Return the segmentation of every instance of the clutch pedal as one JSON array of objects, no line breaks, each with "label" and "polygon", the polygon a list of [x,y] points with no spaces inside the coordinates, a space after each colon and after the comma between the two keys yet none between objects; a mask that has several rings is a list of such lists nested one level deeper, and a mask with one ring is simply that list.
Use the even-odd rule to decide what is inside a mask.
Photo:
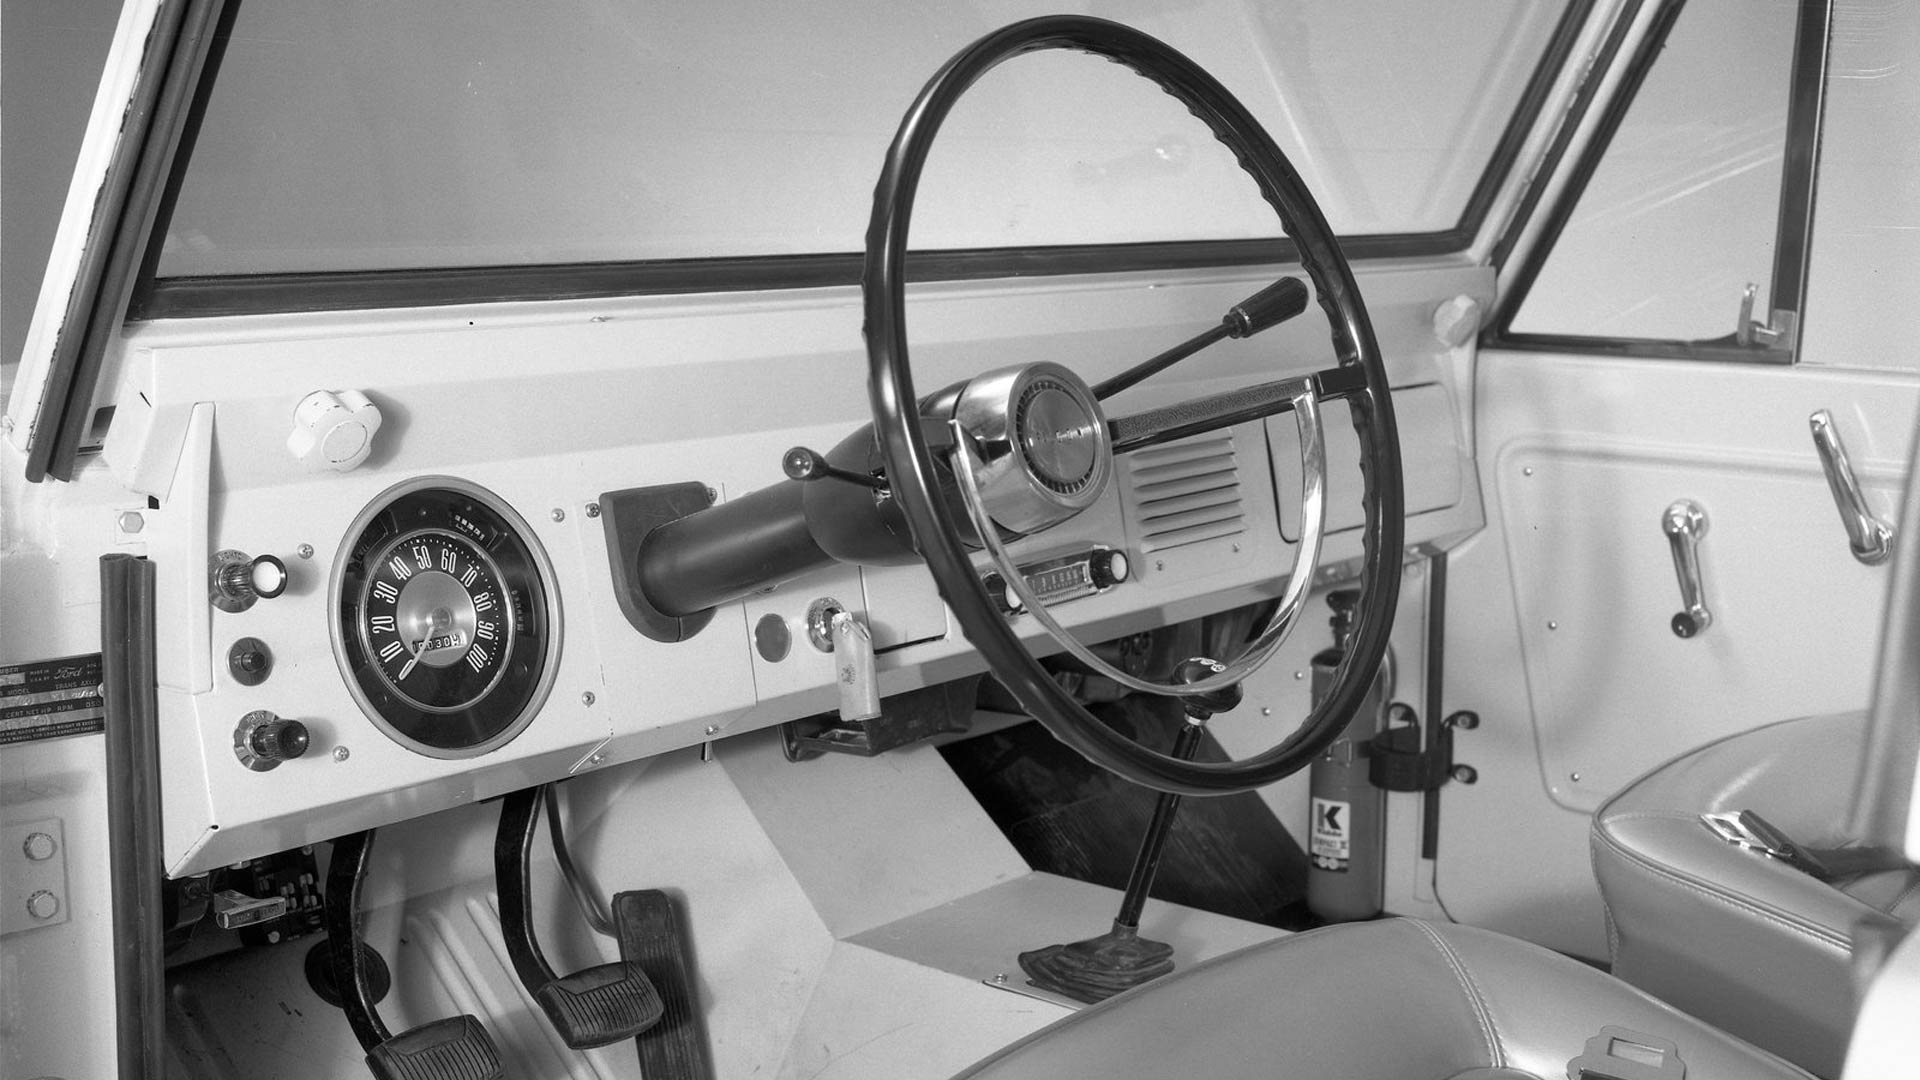
[{"label": "clutch pedal", "polygon": [[325,916],[336,987],[352,1031],[366,1054],[366,1064],[378,1080],[501,1080],[503,1072],[496,1046],[478,1019],[469,1014],[433,1021],[395,1035],[382,1023],[374,1003],[365,951],[360,945],[355,923],[362,883],[365,879],[374,833],[369,830],[334,840],[325,899]]}]

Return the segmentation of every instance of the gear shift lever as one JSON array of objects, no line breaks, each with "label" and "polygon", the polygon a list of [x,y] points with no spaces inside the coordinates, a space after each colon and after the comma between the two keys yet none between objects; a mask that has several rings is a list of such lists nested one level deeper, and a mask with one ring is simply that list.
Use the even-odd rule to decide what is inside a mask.
[{"label": "gear shift lever", "polygon": [[[1183,796],[1163,793],[1159,797],[1129,876],[1118,915],[1108,933],[1071,944],[1053,945],[1018,955],[1019,964],[1033,986],[1091,1004],[1173,971],[1172,946],[1138,936],[1139,919]],[[1171,754],[1181,760],[1191,760],[1199,748],[1206,720],[1239,704],[1243,689],[1235,684],[1210,694],[1182,699],[1187,717]],[[1174,678],[1189,684],[1219,672],[1224,666],[1210,659],[1196,658],[1182,663]]]}]

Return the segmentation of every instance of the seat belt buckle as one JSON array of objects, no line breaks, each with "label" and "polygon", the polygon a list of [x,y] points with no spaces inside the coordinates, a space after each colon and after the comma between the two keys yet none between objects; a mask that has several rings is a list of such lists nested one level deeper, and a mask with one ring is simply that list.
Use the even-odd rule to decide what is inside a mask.
[{"label": "seat belt buckle", "polygon": [[1825,880],[1831,875],[1822,861],[1755,812],[1747,810],[1701,814],[1701,819],[1708,829],[1724,840],[1738,847],[1781,862],[1818,879]]},{"label": "seat belt buckle", "polygon": [[1608,1025],[1601,1028],[1599,1034],[1587,1040],[1582,1054],[1568,1062],[1567,1080],[1685,1080],[1686,1068],[1681,1060],[1676,1042],[1618,1026]]}]

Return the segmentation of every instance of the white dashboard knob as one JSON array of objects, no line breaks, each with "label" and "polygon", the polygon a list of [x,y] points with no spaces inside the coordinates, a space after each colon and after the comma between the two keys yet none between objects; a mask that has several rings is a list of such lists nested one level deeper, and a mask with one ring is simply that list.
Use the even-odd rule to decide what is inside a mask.
[{"label": "white dashboard knob", "polygon": [[1432,329],[1437,340],[1450,349],[1462,347],[1476,335],[1480,328],[1482,315],[1479,304],[1473,297],[1462,294],[1442,302],[1435,309],[1432,316]]},{"label": "white dashboard knob", "polygon": [[307,394],[295,409],[293,430],[287,440],[288,450],[310,471],[330,470],[342,472],[349,471],[363,462],[371,451],[374,437],[383,422],[379,407],[358,390],[322,391]]}]

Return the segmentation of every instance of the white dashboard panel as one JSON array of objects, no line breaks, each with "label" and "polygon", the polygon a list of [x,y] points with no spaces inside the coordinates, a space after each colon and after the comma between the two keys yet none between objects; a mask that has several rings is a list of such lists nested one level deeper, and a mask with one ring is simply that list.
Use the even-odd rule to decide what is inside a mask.
[{"label": "white dashboard panel", "polygon": [[[181,321],[132,327],[117,394],[132,418],[104,455],[106,468],[159,501],[141,544],[158,563],[162,610],[204,612],[206,631],[163,646],[161,672],[167,870],[181,875],[834,708],[833,665],[803,640],[807,604],[829,594],[860,610],[880,636],[879,687],[889,694],[981,670],[921,567],[828,569],[718,610],[707,628],[677,644],[646,639],[628,622],[613,592],[607,537],[592,508],[605,492],[678,482],[707,485],[725,502],[781,480],[780,455],[795,444],[825,449],[868,419],[857,291],[833,289],[775,294],[566,302],[372,313]],[[406,749],[378,730],[349,695],[329,635],[329,578],[356,515],[395,484],[425,475],[450,476],[486,489],[515,511],[552,564],[563,641],[546,703],[518,737],[481,757],[440,760]],[[910,309],[920,392],[989,368],[1051,359],[1095,381],[1206,326],[1263,281],[1241,271],[916,287]],[[1059,607],[1063,622],[1092,641],[1276,595],[1292,554],[1278,527],[1267,429],[1257,421],[1231,431],[1242,495],[1243,531],[1147,552],[1118,489],[1076,519],[1015,546],[1023,560],[1103,544],[1126,550],[1135,572],[1121,587]],[[1461,293],[1485,299],[1490,277],[1477,267],[1373,268],[1363,278],[1395,385],[1441,385],[1452,402],[1464,367],[1427,329],[1434,304]],[[1114,415],[1331,365],[1318,311],[1250,342],[1231,342],[1107,403]],[[311,473],[285,449],[295,404],[317,389],[363,391],[386,416],[367,464],[345,474]],[[206,610],[206,558],[220,548],[280,556],[293,572],[288,593],[239,613]],[[236,723],[258,708],[304,722],[313,749],[267,773],[244,769],[232,751]],[[1456,462],[1467,450],[1451,410],[1410,399],[1402,440]],[[227,649],[242,635],[266,641],[277,662],[260,686],[242,686],[227,670]],[[1459,499],[1409,532],[1410,545],[1469,532],[1481,523],[1477,499]],[[756,653],[751,628],[773,615],[795,642],[780,661]],[[1330,562],[1358,559],[1357,533],[1330,538]],[[205,416],[204,453],[192,453],[194,415]]]}]

